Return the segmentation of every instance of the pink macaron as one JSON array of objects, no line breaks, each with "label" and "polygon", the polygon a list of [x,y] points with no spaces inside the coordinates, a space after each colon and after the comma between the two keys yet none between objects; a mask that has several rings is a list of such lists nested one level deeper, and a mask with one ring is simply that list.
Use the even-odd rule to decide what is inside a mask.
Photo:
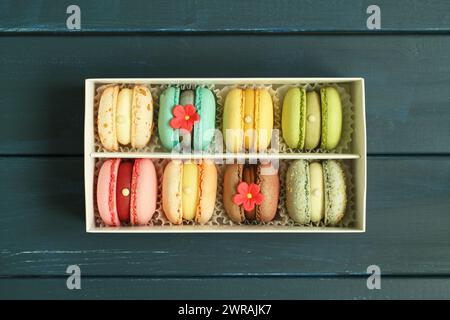
[{"label": "pink macaron", "polygon": [[[129,222],[133,225],[145,225],[150,221],[156,209],[157,191],[157,182],[156,171],[153,162],[149,159],[137,159],[131,162],[123,162],[119,159],[112,159],[104,162],[99,173],[97,185],[97,204],[100,215],[105,224],[109,226],[120,226],[121,222],[125,223]],[[133,167],[130,171],[130,163]],[[130,211],[126,210],[128,205]]]},{"label": "pink macaron", "polygon": [[140,225],[147,224],[152,217],[156,209],[157,193],[157,182],[156,171],[153,162],[148,159],[136,159],[133,167],[131,187],[130,212],[130,220],[132,225]]}]

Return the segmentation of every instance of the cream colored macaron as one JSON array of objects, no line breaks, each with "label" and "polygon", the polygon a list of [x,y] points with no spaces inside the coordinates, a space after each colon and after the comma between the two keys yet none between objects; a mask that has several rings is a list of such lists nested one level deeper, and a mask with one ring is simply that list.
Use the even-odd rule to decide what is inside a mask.
[{"label": "cream colored macaron", "polygon": [[144,86],[138,85],[131,89],[127,88],[120,89],[117,85],[105,89],[102,94],[100,100],[98,116],[98,129],[100,140],[104,148],[110,151],[118,151],[119,145],[130,145],[134,148],[141,148],[148,144],[152,133],[153,117],[153,103],[150,89]]},{"label": "cream colored macaron", "polygon": [[317,222],[321,221],[324,217],[324,186],[322,165],[317,162],[313,162],[309,164],[310,185],[311,197],[310,195],[311,203],[311,222]]},{"label": "cream colored macaron", "polygon": [[150,140],[152,128],[153,120],[153,103],[151,94],[150,90],[146,87],[142,86],[135,86],[133,90],[132,112],[131,119],[131,146],[134,148],[141,148],[145,146]]},{"label": "cream colored macaron", "polygon": [[119,91],[118,97],[117,108],[116,120],[117,138],[119,143],[123,145],[127,145],[131,143],[131,117],[132,111],[133,93],[133,89],[126,88]]},{"label": "cream colored macaron", "polygon": [[101,143],[105,149],[112,151],[117,151],[118,149],[117,133],[116,128],[116,116],[117,100],[119,92],[119,86],[113,86],[105,89],[102,94],[100,99],[98,115],[98,132]]}]

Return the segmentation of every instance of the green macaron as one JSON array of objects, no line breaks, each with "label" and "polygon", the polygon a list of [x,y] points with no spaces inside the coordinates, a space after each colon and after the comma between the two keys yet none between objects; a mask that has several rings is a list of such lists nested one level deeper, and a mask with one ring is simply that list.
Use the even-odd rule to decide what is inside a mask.
[{"label": "green macaron", "polygon": [[341,137],[342,127],[342,106],[340,96],[337,90],[333,87],[325,87],[320,89],[321,100],[322,110],[322,133],[321,148],[329,150],[336,148],[339,142]]},{"label": "green macaron", "polygon": [[328,224],[333,225],[339,222],[343,217],[345,212],[347,200],[345,176],[341,164],[335,160],[322,161],[324,183],[325,203],[325,223]]},{"label": "green macaron", "polygon": [[306,160],[296,160],[291,163],[286,174],[286,206],[290,217],[296,222],[301,224],[316,223],[323,221],[328,225],[333,225],[339,222],[343,218],[346,207],[346,189],[345,176],[341,164],[335,160],[328,160],[321,162],[309,162]]},{"label": "green macaron", "polygon": [[173,111],[176,105],[184,106],[189,105],[193,105],[200,119],[193,124],[191,135],[191,147],[195,150],[204,150],[208,148],[214,136],[216,108],[216,104],[214,95],[211,90],[201,87],[196,87],[195,90],[180,90],[180,88],[171,86],[164,90],[160,97],[160,102],[158,120],[158,130],[160,139],[162,144],[166,149],[171,150],[179,145],[180,141],[180,129],[172,126],[171,121],[174,117]]},{"label": "green macaron", "polygon": [[308,224],[311,220],[311,208],[310,189],[310,185],[309,162],[305,160],[296,160],[290,164],[286,174],[286,204],[289,216],[295,221],[302,224]]},{"label": "green macaron", "polygon": [[282,116],[282,134],[284,139],[289,147],[302,149],[305,143],[306,109],[306,92],[304,88],[292,88],[287,91],[283,101]]},{"label": "green macaron", "polygon": [[305,88],[290,88],[287,92],[283,100],[282,119],[282,135],[286,143],[290,148],[305,149],[314,149],[318,147],[329,150],[336,148],[340,140],[342,128],[342,105],[338,91],[333,87],[325,87],[320,89],[320,95],[315,91],[306,92]]}]

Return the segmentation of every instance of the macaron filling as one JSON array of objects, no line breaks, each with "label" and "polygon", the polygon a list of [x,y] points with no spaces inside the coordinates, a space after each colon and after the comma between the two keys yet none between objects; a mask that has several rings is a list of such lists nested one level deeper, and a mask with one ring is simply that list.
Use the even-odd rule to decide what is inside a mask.
[{"label": "macaron filling", "polygon": [[299,129],[300,127],[299,134],[299,141],[298,148],[302,149],[304,147],[306,132],[306,102],[305,91],[303,88],[299,89],[300,94],[300,98],[299,102],[300,116]]},{"label": "macaron filling", "polygon": [[236,190],[237,193],[233,196],[233,200],[234,204],[240,206],[241,210],[245,218],[249,220],[254,220],[258,218],[259,205],[264,201],[264,197],[261,193],[259,174],[260,173],[259,166],[255,165],[251,165],[245,164],[242,168],[242,179],[238,184]]},{"label": "macaron filling", "polygon": [[328,128],[328,103],[327,99],[326,90],[322,89],[320,91],[321,96],[322,114],[322,128],[321,143],[321,147],[324,148],[327,146]]},{"label": "macaron filling", "polygon": [[133,167],[133,163],[128,161],[120,163],[117,178],[117,187],[116,194],[117,210],[120,222],[127,223],[130,221],[130,200],[131,186]]},{"label": "macaron filling", "polygon": [[169,150],[175,149],[189,152],[192,150],[205,150],[210,144],[214,137],[216,104],[214,95],[210,89],[200,86],[196,86],[196,88],[183,90],[179,87],[168,87],[160,96],[160,108],[158,118],[158,130],[162,145]]}]

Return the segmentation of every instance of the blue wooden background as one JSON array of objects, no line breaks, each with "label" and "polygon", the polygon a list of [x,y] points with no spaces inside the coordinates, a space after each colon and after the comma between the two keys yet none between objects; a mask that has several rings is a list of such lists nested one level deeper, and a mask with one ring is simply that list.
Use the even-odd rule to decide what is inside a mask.
[{"label": "blue wooden background", "polygon": [[[323,1],[199,1],[11,1],[0,1],[0,102],[2,114],[0,129],[0,298],[236,298],[450,298],[450,1]],[[84,79],[91,77],[241,77],[364,77],[366,81],[366,100],[368,157],[367,232],[363,234],[105,234],[85,234],[84,219],[83,145]],[[79,264],[82,274],[82,290],[66,290],[66,271],[69,264]],[[66,9],[72,3],[81,7],[81,31],[66,29]],[[382,290],[367,290],[367,267],[374,264],[381,266]],[[366,7],[376,3],[381,9],[381,30],[368,30]]]}]

